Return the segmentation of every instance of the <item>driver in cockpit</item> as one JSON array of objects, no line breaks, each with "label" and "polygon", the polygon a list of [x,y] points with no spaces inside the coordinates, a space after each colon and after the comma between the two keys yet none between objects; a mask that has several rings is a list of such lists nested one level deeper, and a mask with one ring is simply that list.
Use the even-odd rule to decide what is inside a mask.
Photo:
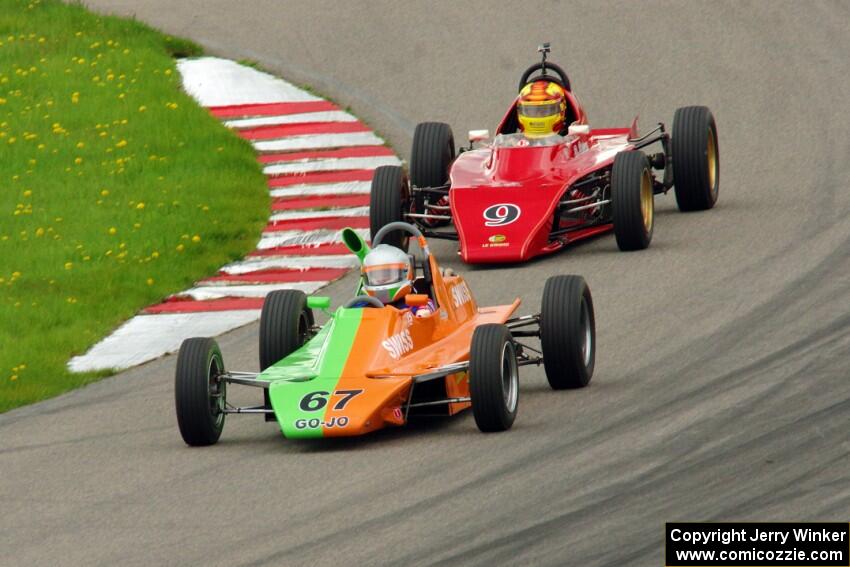
[{"label": "driver in cockpit", "polygon": [[431,298],[425,306],[408,306],[405,302],[405,295],[413,293],[414,275],[414,268],[410,257],[401,249],[385,244],[379,244],[370,250],[366,255],[362,263],[363,288],[366,294],[376,298],[386,305],[390,305],[399,309],[409,309],[417,317],[427,317],[436,311],[436,306]]},{"label": "driver in cockpit", "polygon": [[563,87],[554,82],[543,80],[539,80],[528,84],[521,90],[517,98],[516,109],[519,127],[521,134],[502,136],[501,145],[520,146],[542,146],[559,144],[565,140],[560,134],[565,126],[567,104],[566,97]]}]

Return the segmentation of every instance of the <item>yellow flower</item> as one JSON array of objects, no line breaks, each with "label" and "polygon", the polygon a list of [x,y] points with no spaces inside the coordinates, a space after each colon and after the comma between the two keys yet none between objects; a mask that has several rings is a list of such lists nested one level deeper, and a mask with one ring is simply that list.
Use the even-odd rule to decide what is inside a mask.
[{"label": "yellow flower", "polygon": [[197,234],[192,237],[192,241],[196,243],[200,242],[201,240],[201,239],[200,235],[197,235]]},{"label": "yellow flower", "polygon": [[140,112],[145,112],[147,108],[145,105],[143,105],[138,108],[139,113]]},{"label": "yellow flower", "polygon": [[154,279],[152,278],[147,278],[146,283],[150,286],[154,284]]},{"label": "yellow flower", "polygon": [[136,205],[136,209],[141,210],[145,208],[145,204],[144,202],[140,202]]},{"label": "yellow flower", "polygon": [[43,228],[39,227],[36,231],[36,236],[39,237],[43,236],[45,232]]},{"label": "yellow flower", "polygon": [[103,196],[107,196],[109,195],[109,191],[105,189],[100,192],[100,194]]},{"label": "yellow flower", "polygon": [[110,235],[114,235],[117,233],[117,229],[115,227],[111,227],[107,230]]},{"label": "yellow flower", "polygon": [[75,157],[74,163],[78,165],[82,164],[83,160],[81,157],[77,157],[76,159]]},{"label": "yellow flower", "polygon": [[153,251],[151,255],[151,256],[153,259],[157,259],[159,256],[159,255],[158,251]]},{"label": "yellow flower", "polygon": [[81,141],[76,144],[76,146],[79,150],[80,149],[84,148],[85,145],[84,142]]},{"label": "yellow flower", "polygon": [[185,248],[183,244],[182,243],[177,245],[176,249],[178,252],[182,252],[184,249]]},{"label": "yellow flower", "polygon": [[124,147],[127,145],[127,141],[122,139],[123,140],[121,140],[114,145],[119,148]]},{"label": "yellow flower", "polygon": [[73,263],[71,262],[67,262],[64,264],[64,268],[67,270],[71,270],[73,267]]},{"label": "yellow flower", "polygon": [[10,381],[16,381],[18,378],[18,376],[16,375],[11,375],[10,377]]},{"label": "yellow flower", "polygon": [[16,271],[12,273],[12,277],[15,278],[17,278],[21,276],[21,272],[17,271]]},{"label": "yellow flower", "polygon": [[23,192],[24,197],[30,197],[32,194],[32,190],[30,190],[28,189]]}]

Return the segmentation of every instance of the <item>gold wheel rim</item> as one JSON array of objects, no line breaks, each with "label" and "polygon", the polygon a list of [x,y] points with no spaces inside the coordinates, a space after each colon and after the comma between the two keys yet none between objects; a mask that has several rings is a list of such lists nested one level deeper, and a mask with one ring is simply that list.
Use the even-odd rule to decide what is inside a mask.
[{"label": "gold wheel rim", "polygon": [[648,170],[644,169],[641,182],[641,209],[645,230],[648,234],[652,230],[654,210],[654,198],[651,179]]},{"label": "gold wheel rim", "polygon": [[707,154],[708,171],[710,191],[713,195],[717,189],[716,183],[717,175],[717,156],[715,134],[711,127],[709,127]]}]

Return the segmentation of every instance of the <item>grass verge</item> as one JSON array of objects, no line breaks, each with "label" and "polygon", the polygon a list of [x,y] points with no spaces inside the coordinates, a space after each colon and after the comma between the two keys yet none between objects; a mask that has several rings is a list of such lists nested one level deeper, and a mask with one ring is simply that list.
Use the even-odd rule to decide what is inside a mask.
[{"label": "grass verge", "polygon": [[45,398],[92,381],[107,373],[71,374],[65,368],[69,358],[84,351],[141,308],[183,288],[252,249],[268,217],[268,191],[251,146],[226,129],[182,91],[173,57],[201,54],[193,43],[165,36],[136,21],[96,15],[79,6],[51,0],[0,0],[0,412]]}]

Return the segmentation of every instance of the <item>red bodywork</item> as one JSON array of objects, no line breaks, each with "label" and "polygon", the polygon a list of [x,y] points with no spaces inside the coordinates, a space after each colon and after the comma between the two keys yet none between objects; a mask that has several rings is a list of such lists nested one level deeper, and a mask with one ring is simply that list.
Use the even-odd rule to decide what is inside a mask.
[{"label": "red bodywork", "polygon": [[[536,256],[558,250],[569,243],[611,230],[613,225],[607,223],[579,228],[583,221],[555,219],[558,204],[573,183],[594,172],[611,167],[616,154],[633,148],[628,140],[637,136],[636,119],[631,128],[590,130],[589,134],[566,136],[562,144],[548,146],[498,147],[491,146],[462,153],[451,166],[449,195],[453,221],[458,233],[461,257],[468,263],[494,263],[526,261]],[[586,116],[577,99],[572,93],[567,93],[572,123],[587,124]],[[500,123],[497,135],[516,132],[515,102]],[[577,230],[553,237],[550,233],[573,225]]]}]

